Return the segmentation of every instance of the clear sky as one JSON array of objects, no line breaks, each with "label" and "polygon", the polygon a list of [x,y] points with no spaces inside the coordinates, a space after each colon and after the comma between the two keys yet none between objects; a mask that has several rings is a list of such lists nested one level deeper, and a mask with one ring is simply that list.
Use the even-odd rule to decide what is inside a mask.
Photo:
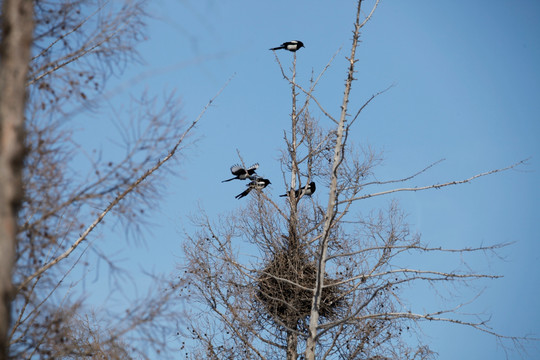
[{"label": "clear sky", "polygon": [[[431,246],[461,247],[506,242],[516,242],[500,252],[504,259],[467,258],[475,269],[504,274],[504,279],[478,283],[484,294],[466,311],[492,314],[492,327],[505,335],[540,335],[539,226],[540,222],[540,4],[537,0],[501,1],[408,1],[384,0],[362,33],[357,76],[351,99],[352,109],[362,104],[371,94],[395,85],[366,109],[351,137],[357,144],[368,144],[384,153],[385,161],[377,173],[380,179],[399,178],[413,173],[442,158],[447,160],[409,185],[428,185],[467,177],[529,158],[526,165],[510,171],[481,179],[471,184],[420,193],[405,193],[360,203],[357,209],[365,212],[398,199],[413,229]],[[115,81],[124,85],[131,79],[140,79],[130,88],[158,95],[173,89],[183,100],[183,113],[190,122],[231,76],[235,77],[207,113],[196,130],[197,144],[189,149],[177,170],[180,176],[170,179],[161,210],[153,212],[152,234],[145,247],[122,250],[133,268],[172,273],[180,260],[183,231],[192,232],[187,215],[197,212],[199,204],[212,216],[243,206],[234,196],[243,190],[244,183],[220,183],[229,176],[229,167],[238,161],[237,148],[247,163],[260,162],[259,174],[272,179],[272,185],[264,191],[272,197],[284,192],[278,157],[283,144],[283,130],[290,127],[290,91],[269,48],[291,39],[301,39],[307,47],[298,52],[297,70],[300,82],[306,83],[313,71],[318,74],[337,50],[343,48],[317,89],[316,96],[336,114],[339,110],[346,70],[345,55],[349,52],[355,1],[266,1],[165,0],[149,3],[148,11],[155,17],[148,26],[148,39],[138,47],[144,63],[127,68]],[[423,327],[425,340],[441,359],[505,359],[505,353],[493,337],[460,326],[427,324]],[[426,290],[410,291],[409,303],[433,310],[433,303],[425,302]],[[283,64],[288,67],[293,56],[288,52],[278,53]],[[528,358],[539,358],[538,347],[531,347]],[[127,92],[110,99],[112,103],[125,101]],[[426,267],[437,265],[443,259],[433,259]]]}]

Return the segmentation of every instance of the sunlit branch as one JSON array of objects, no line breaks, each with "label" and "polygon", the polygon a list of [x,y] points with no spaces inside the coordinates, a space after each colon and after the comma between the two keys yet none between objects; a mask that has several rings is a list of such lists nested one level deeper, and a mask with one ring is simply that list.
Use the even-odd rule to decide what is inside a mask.
[{"label": "sunlit branch", "polygon": [[349,123],[347,127],[347,130],[351,129],[350,128],[354,123],[360,114],[371,102],[373,100],[380,95],[384,93],[394,86],[392,85],[390,85],[390,86],[383,90],[379,92],[374,94],[363,104]]},{"label": "sunlit branch", "polygon": [[314,100],[317,105],[322,112],[323,112],[325,116],[331,120],[336,124],[340,123],[328,112],[324,109],[324,108],[319,102],[316,97],[312,95],[311,91],[308,91],[304,89],[301,85],[297,84],[294,85],[302,91],[302,92],[313,100]]},{"label": "sunlit branch", "polygon": [[370,20],[376,9],[380,1],[381,0],[377,0],[375,4],[373,6],[370,13],[359,26],[359,28],[361,28]]},{"label": "sunlit branch", "polygon": [[430,169],[436,165],[446,160],[444,158],[432,163],[426,167],[414,174],[404,178],[394,180],[382,181],[376,181],[363,184],[362,185],[363,187],[376,184],[377,185],[381,185],[388,184],[392,183],[405,182],[414,178]]},{"label": "sunlit branch", "polygon": [[[302,90],[307,96],[307,98],[300,112],[301,113],[308,107],[309,103],[309,99],[314,99],[317,103],[317,101],[313,96],[312,94],[321,78],[333,62],[335,58],[341,50],[341,46],[333,55],[315,80],[311,84],[310,88],[307,92],[297,84],[294,85],[298,87],[298,88]],[[324,111],[319,103],[316,104],[320,107],[323,112],[325,112]]]},{"label": "sunlit branch", "polygon": [[540,338],[528,337],[520,337],[503,335],[489,329],[484,321],[480,322],[472,322],[449,318],[438,317],[441,313],[445,313],[448,311],[439,311],[433,313],[421,314],[409,312],[400,312],[382,313],[370,314],[354,319],[360,321],[368,319],[376,319],[387,320],[400,319],[423,320],[445,322],[468,326],[489,334],[499,338],[514,340],[530,340],[539,341]]},{"label": "sunlit branch", "polygon": [[185,138],[189,135],[191,131],[197,124],[202,117],[213,102],[221,93],[232,79],[231,77],[226,83],[207,104],[198,116],[181,136],[177,142],[167,155],[154,166],[148,170],[125,190],[115,198],[84,232],[81,235],[66,251],[48,263],[44,265],[31,275],[26,278],[18,287],[18,291],[25,287],[28,283],[38,276],[39,276],[56,264],[70,255],[87,237],[94,229],[112,209],[141,183],[156,171],[164,164],[173,157]]},{"label": "sunlit branch", "polygon": [[[395,274],[413,274],[414,276],[407,279],[407,281],[418,280],[425,280],[434,281],[449,280],[472,279],[484,278],[495,279],[503,277],[499,275],[468,273],[460,274],[425,270],[400,268],[371,274],[363,274],[348,278],[345,280],[328,285],[329,286],[335,286],[369,278],[377,278]],[[425,276],[426,275],[433,275],[433,277]]]},{"label": "sunlit branch", "polygon": [[419,187],[405,188],[393,189],[376,193],[369,194],[341,201],[338,203],[340,204],[369,198],[398,192],[408,192],[413,191],[413,192],[425,190],[430,189],[439,189],[443,187],[468,183],[478,178],[482,177],[496,173],[508,170],[520,165],[526,162],[526,159],[521,161],[507,167],[493,170],[475,175],[469,178],[463,180],[459,180],[447,182],[442,184],[436,184],[427,186]]}]

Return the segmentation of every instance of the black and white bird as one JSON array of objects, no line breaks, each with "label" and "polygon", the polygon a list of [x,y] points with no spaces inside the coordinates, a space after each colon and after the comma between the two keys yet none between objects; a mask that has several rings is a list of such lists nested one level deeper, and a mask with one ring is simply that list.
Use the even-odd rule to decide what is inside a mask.
[{"label": "black and white bird", "polygon": [[269,49],[272,50],[277,50],[284,49],[288,50],[292,52],[296,52],[298,50],[303,47],[305,47],[303,43],[301,41],[297,40],[293,40],[291,41],[285,42],[279,46],[274,48]]},{"label": "black and white bird", "polygon": [[255,172],[259,165],[260,164],[256,163],[249,167],[250,168],[245,168],[237,164],[232,166],[230,169],[232,174],[235,175],[234,177],[226,180],[221,181],[223,182],[227,182],[235,179],[244,180],[248,178],[252,180],[255,178],[256,174]]},{"label": "black and white bird", "polygon": [[237,199],[240,199],[246,196],[250,193],[251,190],[255,189],[260,191],[270,184],[271,184],[270,180],[259,177],[254,180],[253,180],[247,185],[245,185],[249,187],[246,190],[234,197]]},{"label": "black and white bird", "polygon": [[[310,196],[316,191],[316,187],[315,182],[311,182],[311,183],[302,188],[295,190],[294,195],[295,193],[295,198],[299,198],[301,196]],[[282,194],[284,195],[280,195],[280,197],[285,197],[289,195],[287,194]]]}]

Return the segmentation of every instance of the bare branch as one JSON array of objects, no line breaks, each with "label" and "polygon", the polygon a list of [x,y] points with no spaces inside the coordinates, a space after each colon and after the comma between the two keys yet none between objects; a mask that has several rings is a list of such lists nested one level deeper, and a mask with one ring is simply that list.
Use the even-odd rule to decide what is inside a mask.
[{"label": "bare branch", "polygon": [[376,9],[379,4],[380,0],[376,0],[376,1],[372,8],[370,13],[369,14],[359,26],[359,28],[361,28],[370,20],[374,13]]},{"label": "bare branch", "polygon": [[177,150],[184,140],[190,133],[192,129],[196,126],[199,121],[213,102],[221,93],[232,79],[231,77],[226,83],[206,105],[198,116],[185,131],[175,145],[163,159],[158,162],[155,166],[148,170],[134,182],[129,187],[116,197],[94,221],[69,248],[69,249],[53,260],[39,268],[36,272],[25,279],[18,287],[18,291],[25,287],[30,281],[39,276],[62,260],[68,257],[87,237],[93,230],[114,207],[130,193],[141,183],[156,171],[164,164],[175,155]]},{"label": "bare branch", "polygon": [[349,130],[356,120],[360,114],[371,102],[373,100],[380,95],[384,93],[394,86],[395,85],[390,85],[385,89],[374,94],[362,105],[348,125],[346,130]]},{"label": "bare branch", "polygon": [[414,178],[430,169],[440,163],[446,160],[447,159],[441,159],[437,161],[432,163],[426,167],[419,171],[407,177],[395,180],[381,181],[376,181],[363,184],[364,187],[367,186],[375,184],[379,185],[383,185],[392,183],[405,182]]},{"label": "bare branch", "polygon": [[442,184],[437,184],[419,187],[405,188],[393,189],[376,193],[369,194],[341,201],[338,203],[345,203],[369,198],[388,194],[397,192],[412,191],[414,192],[419,191],[431,189],[439,189],[443,187],[468,183],[478,178],[497,173],[509,170],[518,166],[525,163],[528,159],[525,159],[507,167],[493,170],[478,174],[466,179],[447,182]]}]

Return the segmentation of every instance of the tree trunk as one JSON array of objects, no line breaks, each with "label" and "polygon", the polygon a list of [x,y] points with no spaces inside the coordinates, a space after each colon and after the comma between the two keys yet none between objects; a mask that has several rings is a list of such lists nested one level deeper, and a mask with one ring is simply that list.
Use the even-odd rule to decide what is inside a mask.
[{"label": "tree trunk", "polygon": [[306,360],[315,360],[316,349],[320,310],[320,305],[324,281],[330,232],[331,228],[335,225],[333,223],[337,208],[337,188],[338,170],[343,160],[343,152],[345,144],[345,136],[347,116],[347,112],[351,87],[354,77],[354,67],[356,60],[356,50],[358,43],[360,26],[360,13],[362,0],[358,0],[355,27],[351,52],[349,59],[349,67],[341,109],[340,119],[336,131],[336,144],[335,144],[328,203],[326,211],[322,238],[319,247],[317,258],[317,274],[311,309],[308,336],[306,343]]},{"label": "tree trunk", "polygon": [[297,360],[298,357],[297,348],[298,341],[297,334],[291,331],[287,331],[287,360]]},{"label": "tree trunk", "polygon": [[32,0],[4,0],[2,6],[2,30],[0,46],[0,360],[7,359],[8,353],[8,334],[10,323],[10,304],[13,296],[12,273],[15,256],[17,214],[22,198],[22,184],[21,180],[24,151],[24,113],[26,94],[26,85],[34,25]]}]

